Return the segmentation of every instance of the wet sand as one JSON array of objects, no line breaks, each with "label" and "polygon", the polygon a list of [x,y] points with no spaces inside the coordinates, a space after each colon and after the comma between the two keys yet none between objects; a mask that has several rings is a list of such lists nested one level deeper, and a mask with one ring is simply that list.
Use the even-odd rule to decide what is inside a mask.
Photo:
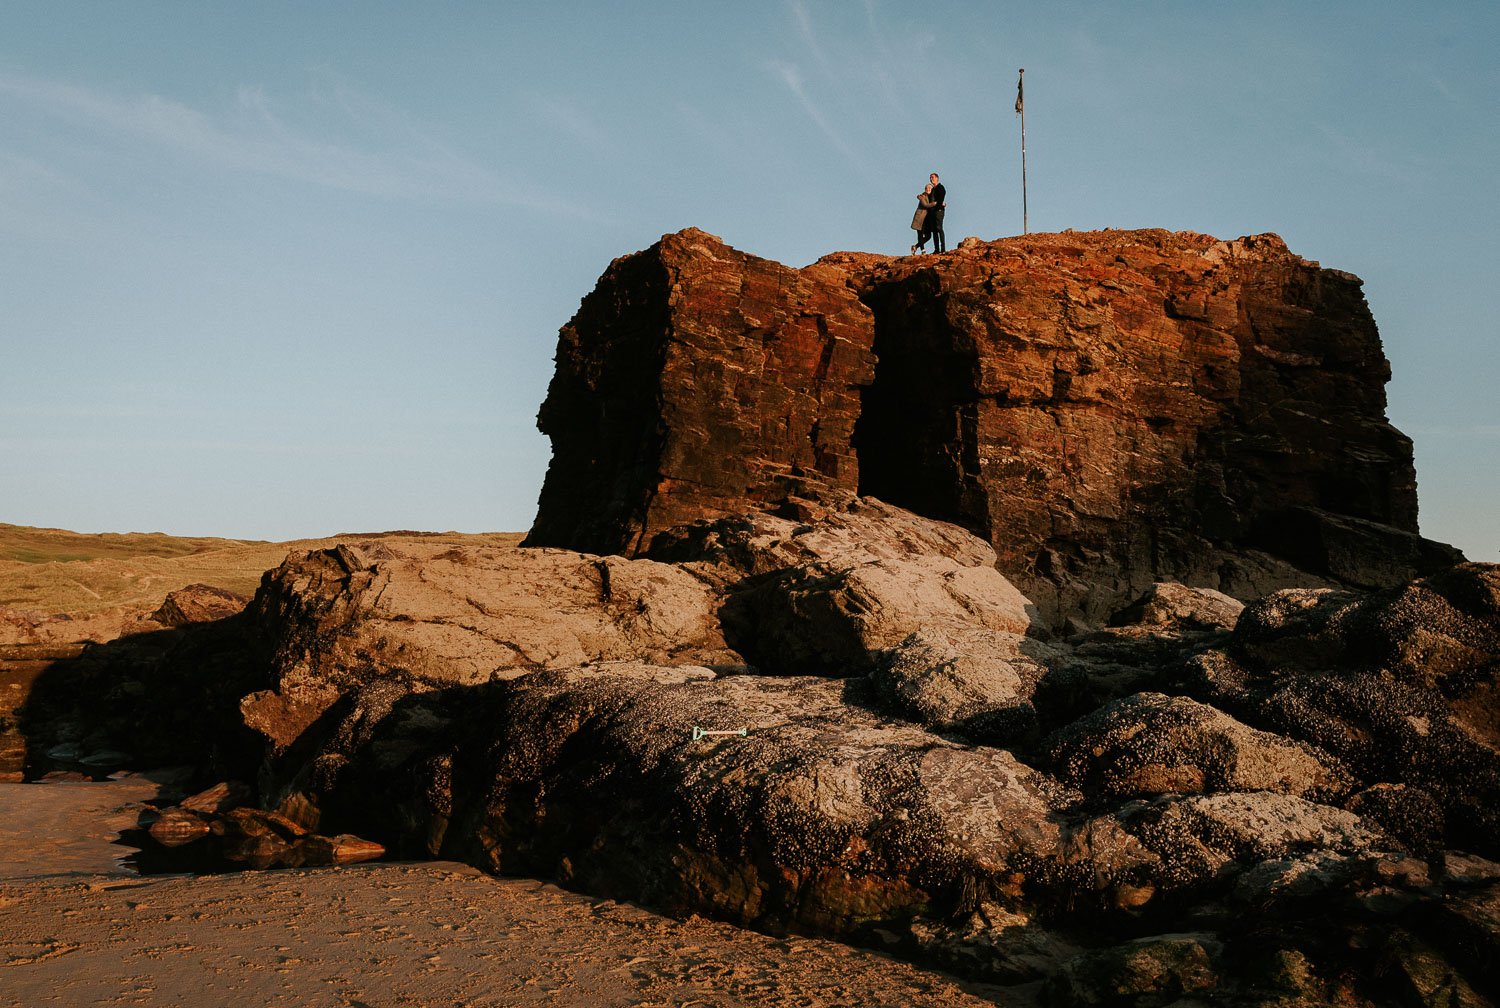
[{"label": "wet sand", "polygon": [[205,876],[138,876],[118,862],[131,851],[111,843],[118,829],[135,821],[131,805],[155,794],[150,782],[138,779],[103,784],[0,784],[0,1005],[363,1006],[644,1006],[731,1008],[742,1006],[961,1008],[1028,1003],[1020,991],[969,985],[870,952],[812,938],[779,939],[695,918],[678,922],[626,904],[583,896],[532,880],[496,879],[456,862],[388,863]]}]

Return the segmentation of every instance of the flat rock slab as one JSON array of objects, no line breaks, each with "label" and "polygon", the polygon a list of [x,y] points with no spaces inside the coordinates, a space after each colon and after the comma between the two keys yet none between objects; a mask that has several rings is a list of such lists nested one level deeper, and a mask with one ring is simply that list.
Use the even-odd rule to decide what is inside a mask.
[{"label": "flat rock slab", "polygon": [[147,782],[124,784],[4,786],[0,803],[0,1004],[26,1006],[248,1004],[339,1006],[377,1005],[636,1006],[885,1005],[974,1007],[1031,1003],[1027,992],[969,985],[837,943],[798,938],[782,940],[699,919],[677,922],[619,902],[594,900],[536,881],[493,878],[449,862],[396,863],[207,876],[126,876],[99,861],[106,874],[62,874],[89,864],[83,849],[110,846],[93,816],[138,799]]}]

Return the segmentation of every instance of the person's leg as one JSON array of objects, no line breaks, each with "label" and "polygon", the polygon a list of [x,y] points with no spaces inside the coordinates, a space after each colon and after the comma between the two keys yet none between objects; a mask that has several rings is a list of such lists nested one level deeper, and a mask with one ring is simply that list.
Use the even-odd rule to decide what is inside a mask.
[{"label": "person's leg", "polygon": [[937,227],[933,230],[932,234],[934,242],[934,253],[942,253],[946,251],[945,233],[940,220]]}]

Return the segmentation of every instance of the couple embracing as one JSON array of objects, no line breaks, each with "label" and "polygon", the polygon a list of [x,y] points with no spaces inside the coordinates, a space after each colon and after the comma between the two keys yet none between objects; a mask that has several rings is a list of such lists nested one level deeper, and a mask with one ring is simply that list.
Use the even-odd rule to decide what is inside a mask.
[{"label": "couple embracing", "polygon": [[910,248],[913,254],[924,252],[927,239],[932,236],[935,253],[946,252],[946,245],[943,224],[946,202],[946,190],[935,172],[930,175],[928,184],[918,196],[918,207],[914,215],[911,226],[918,234],[918,241]]}]

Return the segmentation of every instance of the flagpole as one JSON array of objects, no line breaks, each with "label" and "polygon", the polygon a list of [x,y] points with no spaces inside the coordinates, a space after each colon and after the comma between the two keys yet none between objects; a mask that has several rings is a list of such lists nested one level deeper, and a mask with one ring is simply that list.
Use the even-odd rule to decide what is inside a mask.
[{"label": "flagpole", "polygon": [[1026,144],[1025,137],[1024,82],[1024,68],[1020,68],[1018,79],[1018,91],[1015,109],[1020,114],[1021,130],[1021,157],[1023,192],[1023,234],[1029,233],[1029,217],[1027,199]]}]

